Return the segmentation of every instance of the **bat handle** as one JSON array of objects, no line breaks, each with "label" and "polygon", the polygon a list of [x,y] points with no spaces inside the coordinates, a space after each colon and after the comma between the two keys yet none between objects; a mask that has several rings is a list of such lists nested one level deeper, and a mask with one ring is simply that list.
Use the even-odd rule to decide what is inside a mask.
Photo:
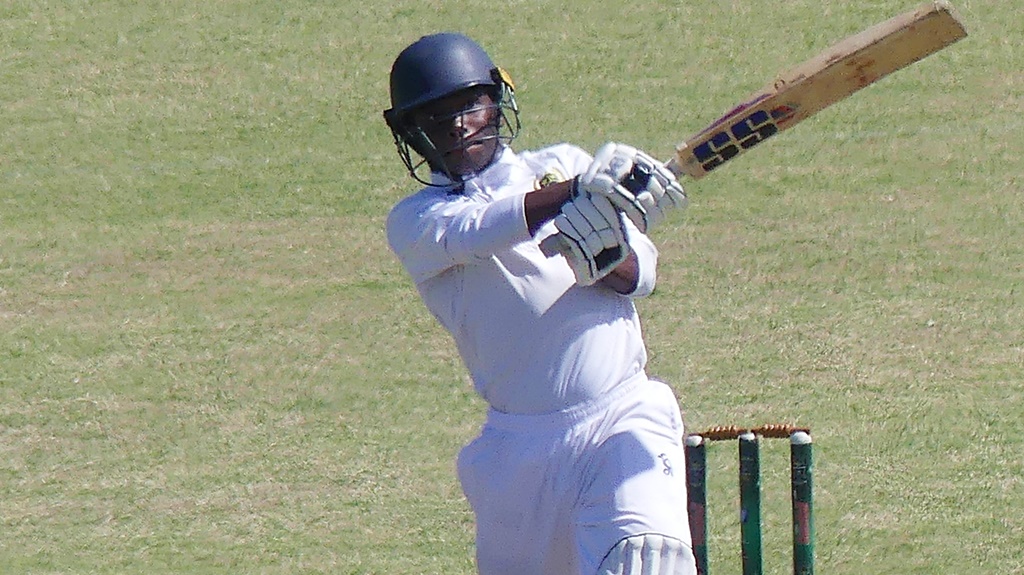
[{"label": "bat handle", "polygon": [[670,171],[678,178],[683,177],[684,171],[678,159],[678,155],[675,155],[664,164],[664,167]]}]

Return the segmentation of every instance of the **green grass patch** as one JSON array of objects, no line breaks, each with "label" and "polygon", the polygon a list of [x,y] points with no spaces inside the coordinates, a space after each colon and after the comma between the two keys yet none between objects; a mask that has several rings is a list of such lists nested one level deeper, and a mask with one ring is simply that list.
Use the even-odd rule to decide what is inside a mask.
[{"label": "green grass patch", "polygon": [[[10,1],[0,7],[0,100],[4,104],[0,166],[0,573],[285,573],[408,574],[473,572],[472,519],[454,477],[454,454],[473,435],[484,414],[449,338],[427,312],[384,242],[384,217],[393,203],[416,186],[404,173],[382,119],[390,64],[401,48],[425,33],[458,28],[479,40],[516,80],[525,127],[518,148],[568,141],[592,150],[607,140],[624,141],[667,158],[674,146],[773,77],[842,38],[913,6],[895,0],[680,3],[427,2],[413,3]],[[677,389],[689,427],[793,422],[813,427],[816,445],[818,569],[821,573],[1024,573],[1023,459],[1024,277],[1021,241],[1024,84],[1018,46],[1024,27],[1015,3],[982,0],[957,3],[971,33],[967,39],[821,113],[703,181],[687,183],[692,205],[653,234],[662,256],[659,289],[640,306],[651,355],[650,370]],[[735,452],[723,445],[710,459],[714,572],[739,573]],[[784,574],[791,562],[784,455],[764,454],[766,572]]]}]

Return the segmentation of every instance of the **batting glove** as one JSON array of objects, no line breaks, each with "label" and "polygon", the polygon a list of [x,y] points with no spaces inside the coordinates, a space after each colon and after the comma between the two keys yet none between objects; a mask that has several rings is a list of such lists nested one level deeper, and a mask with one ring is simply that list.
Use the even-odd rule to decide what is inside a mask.
[{"label": "batting glove", "polygon": [[664,219],[666,210],[686,208],[688,202],[685,192],[674,174],[651,156],[628,145],[607,142],[596,152],[594,160],[585,173],[577,178],[574,185],[577,192],[585,192],[606,197],[643,232],[647,233]]},{"label": "batting glove", "polygon": [[592,285],[609,274],[628,257],[630,250],[627,242],[625,227],[618,211],[606,197],[584,193],[579,194],[564,204],[553,223],[560,232],[545,239],[541,245],[542,250],[550,256],[557,252],[564,255],[577,280],[577,284],[583,286]]}]

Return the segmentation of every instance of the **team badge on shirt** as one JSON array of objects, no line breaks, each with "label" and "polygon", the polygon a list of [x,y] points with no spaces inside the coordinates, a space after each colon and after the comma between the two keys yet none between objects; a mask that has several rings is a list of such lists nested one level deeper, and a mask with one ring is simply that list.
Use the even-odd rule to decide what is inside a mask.
[{"label": "team badge on shirt", "polygon": [[567,180],[567,177],[555,168],[550,168],[537,182],[535,188],[539,189],[549,185]]}]

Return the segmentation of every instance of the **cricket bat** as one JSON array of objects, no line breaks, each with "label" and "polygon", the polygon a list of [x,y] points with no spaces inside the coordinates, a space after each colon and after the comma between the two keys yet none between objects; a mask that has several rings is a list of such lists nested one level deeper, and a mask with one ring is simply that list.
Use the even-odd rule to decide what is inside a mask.
[{"label": "cricket bat", "polygon": [[752,95],[722,117],[678,146],[675,156],[665,164],[676,175],[698,179],[774,135],[788,129],[807,118],[886,76],[946,47],[968,35],[961,21],[947,0],[934,0],[849,37],[798,66],[778,76],[774,82]]}]

